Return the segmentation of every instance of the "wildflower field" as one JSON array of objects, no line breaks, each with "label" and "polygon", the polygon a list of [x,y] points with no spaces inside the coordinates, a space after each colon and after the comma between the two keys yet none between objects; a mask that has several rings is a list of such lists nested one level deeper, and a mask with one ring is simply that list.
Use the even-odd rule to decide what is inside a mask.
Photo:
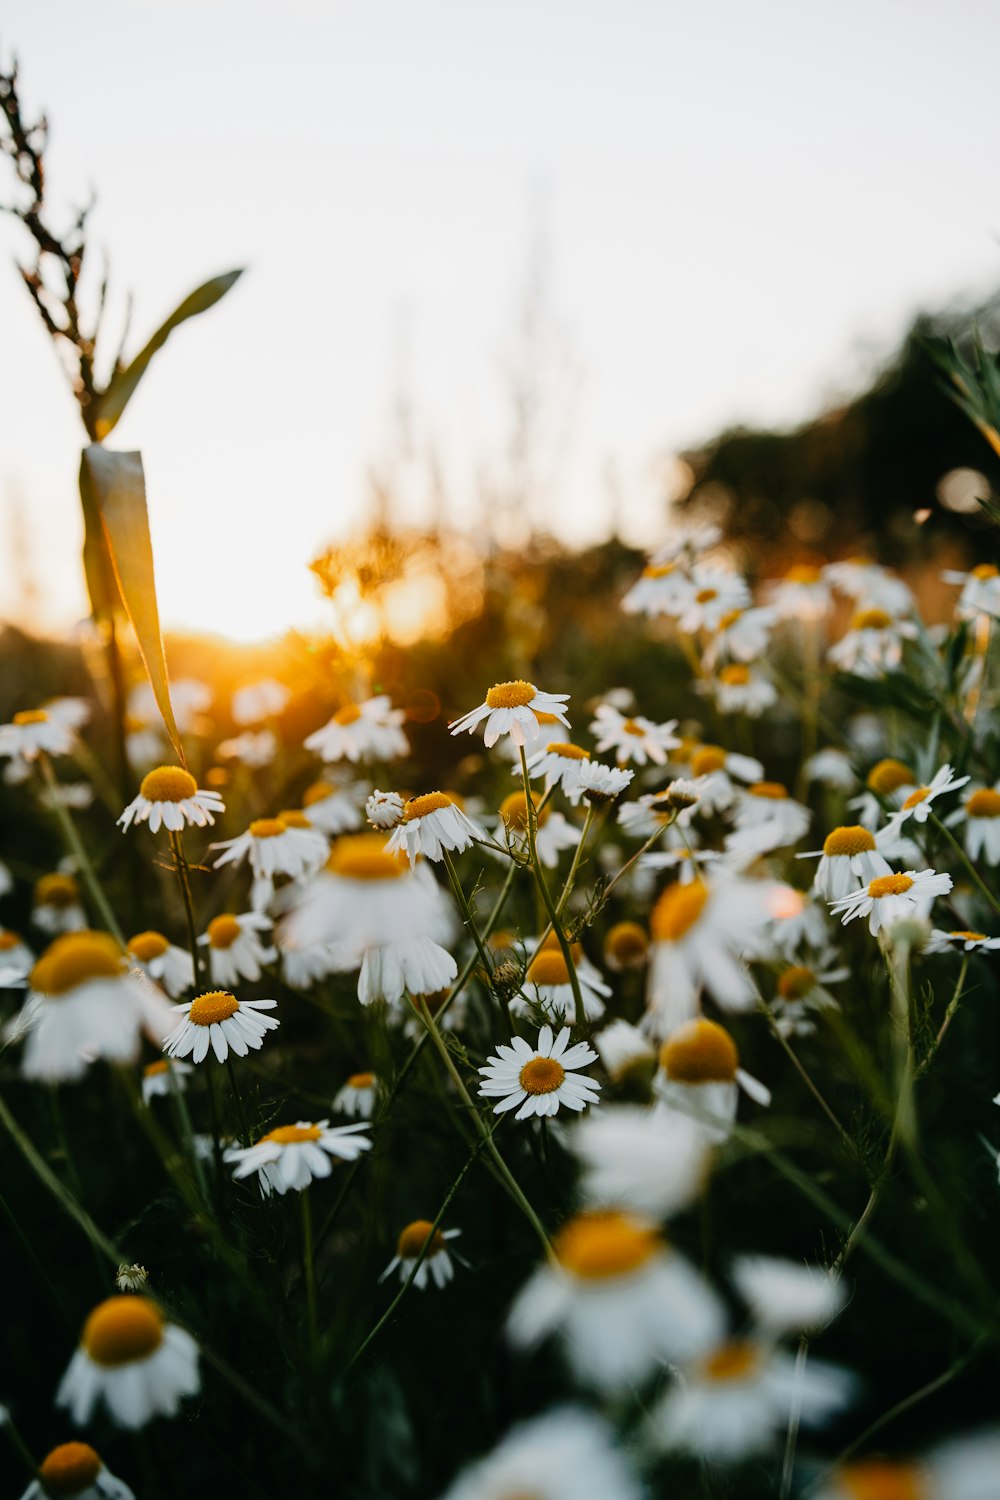
[{"label": "wildflower field", "polygon": [[[1000,1493],[998,1228],[1000,856],[1000,579],[990,527],[969,531],[970,563],[936,578],[945,617],[924,620],[911,581],[869,557],[807,558],[775,578],[696,509],[645,560],[616,542],[579,557],[483,557],[480,603],[450,629],[407,647],[297,638],[256,654],[160,638],[141,464],[106,441],[144,369],[121,361],[104,387],[82,363],[76,391],[88,437],[80,476],[94,623],[81,644],[18,643],[0,686],[0,993],[0,1185],[5,1283],[0,1450],[3,1495],[341,1497],[345,1500],[653,1500],[660,1496],[798,1500],[996,1500]],[[996,362],[939,348],[954,394],[998,452]],[[19,116],[14,75],[0,80],[21,184],[38,217],[40,140]],[[36,235],[39,257],[57,259],[72,314],[80,251]],[[71,321],[55,331],[78,352],[87,341]],[[221,277],[184,319],[224,295]]]}]

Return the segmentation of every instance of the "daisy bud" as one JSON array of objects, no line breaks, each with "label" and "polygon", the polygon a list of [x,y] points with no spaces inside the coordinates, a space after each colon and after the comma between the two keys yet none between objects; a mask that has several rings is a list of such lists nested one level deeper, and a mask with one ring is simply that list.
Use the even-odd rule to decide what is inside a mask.
[{"label": "daisy bud", "polygon": [[397,792],[383,792],[376,789],[368,798],[365,805],[366,815],[371,826],[377,830],[389,830],[395,828],[403,819],[405,808],[404,800]]},{"label": "daisy bud", "polygon": [[119,1293],[134,1293],[142,1291],[148,1280],[148,1272],[144,1266],[137,1264],[120,1264],[116,1273],[115,1283]]},{"label": "daisy bud", "polygon": [[677,779],[670,783],[666,790],[664,801],[668,807],[679,811],[695,805],[699,801],[700,791],[695,782],[689,780]]}]

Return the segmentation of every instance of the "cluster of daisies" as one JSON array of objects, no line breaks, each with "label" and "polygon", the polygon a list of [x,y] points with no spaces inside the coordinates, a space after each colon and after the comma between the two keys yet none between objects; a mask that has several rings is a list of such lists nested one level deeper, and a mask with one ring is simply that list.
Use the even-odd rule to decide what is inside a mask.
[{"label": "cluster of daisies", "polygon": [[[401,1047],[435,1042],[454,1108],[466,1107],[499,1173],[524,1150],[558,1145],[573,1211],[557,1225],[533,1219],[546,1251],[505,1312],[504,1337],[524,1357],[548,1340],[559,1349],[575,1400],[519,1427],[454,1482],[447,1500],[642,1496],[644,1471],[679,1453],[722,1467],[771,1460],[848,1411],[860,1388],[854,1373],[809,1352],[847,1307],[849,1286],[836,1262],[807,1264],[742,1252],[713,1280],[671,1243],[671,1222],[697,1208],[744,1110],[767,1110],[771,1091],[742,1064],[733,1016],[757,1017],[761,1040],[810,1037],[836,1009],[859,952],[922,966],[1000,948],[991,870],[1000,863],[1000,784],[984,774],[977,716],[992,620],[1000,615],[1000,575],[988,566],[955,576],[957,619],[974,627],[956,688],[967,733],[960,766],[941,760],[937,734],[905,753],[876,715],[858,714],[805,759],[793,791],[752,751],[751,721],[782,707],[781,636],[810,638],[830,669],[875,681],[904,667],[939,671],[941,640],[920,622],[910,590],[883,567],[863,559],[795,567],[756,604],[748,580],[716,556],[718,535],[706,528],[655,554],[623,602],[681,636],[706,702],[705,724],[659,721],[629,689],[610,689],[573,732],[570,697],[521,678],[498,683],[449,730],[481,737],[502,793],[494,799],[405,783],[406,715],[385,694],[343,704],[301,747],[314,761],[308,784],[228,829],[226,762],[255,773],[277,764],[288,689],[270,679],[240,688],[229,707],[236,734],[214,746],[204,783],[170,758],[149,689],[132,692],[126,743],[142,782],[116,821],[176,883],[164,927],[117,931],[76,848],[33,888],[30,935],[0,928],[0,986],[20,997],[3,1030],[31,1083],[82,1084],[108,1066],[131,1078],[139,1107],[188,1124],[179,1142],[200,1182],[211,1169],[268,1202],[310,1190],[370,1151],[401,1080],[379,1075],[369,1058],[340,1058],[324,1118],[279,1121],[224,1137],[191,1128],[221,1067],[233,1077],[249,1054],[278,1047],[288,1008],[326,982],[342,983]],[[175,1415],[200,1386],[198,1339],[149,1293],[142,1267],[121,1268],[118,1292],[90,1312],[55,1399],[79,1427],[102,1409],[125,1429]],[[1000,1437],[985,1432],[900,1463],[866,1458],[828,1470],[821,1500],[898,1495],[979,1500],[1000,1456]],[[57,698],[0,726],[5,776],[69,818],[92,804],[62,770],[84,762],[87,703]],[[442,1213],[407,1223],[387,1247],[383,1281],[443,1293],[466,1262]],[[130,1495],[86,1442],[66,1442],[45,1457],[27,1494]],[[192,740],[209,736],[210,690],[183,679],[171,689],[178,726]],[[606,1418],[639,1391],[644,1400],[624,1446]],[[190,863],[217,873],[209,911],[191,900]],[[506,925],[517,903],[534,914],[525,931]],[[631,916],[605,919],[611,897]],[[848,601],[848,628],[828,639]],[[0,899],[16,888],[1,866]],[[784,1066],[776,1048],[764,1074]]]}]

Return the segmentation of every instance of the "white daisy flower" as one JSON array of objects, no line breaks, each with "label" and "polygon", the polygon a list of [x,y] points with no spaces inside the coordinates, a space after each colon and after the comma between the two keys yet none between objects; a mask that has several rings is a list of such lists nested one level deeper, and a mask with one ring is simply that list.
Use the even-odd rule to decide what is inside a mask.
[{"label": "white daisy flower", "polygon": [[777,621],[777,614],[773,609],[765,607],[735,608],[722,615],[711,633],[704,652],[704,664],[712,670],[719,662],[729,660],[748,662],[762,657],[769,647],[771,634]]},{"label": "white daisy flower", "polygon": [[918,634],[917,626],[910,620],[900,619],[877,607],[868,607],[856,613],[852,618],[849,629],[827,652],[827,660],[841,670],[864,678],[875,679],[899,668],[902,662],[904,641],[916,639]]},{"label": "white daisy flower", "polygon": [[779,974],[776,987],[776,997],[772,1005],[772,1011],[779,1034],[786,1037],[794,1035],[810,1035],[815,1029],[812,1018],[815,1013],[824,1010],[839,1009],[838,1003],[828,989],[828,985],[840,983],[850,977],[850,969],[845,966],[831,966],[830,958],[826,958],[814,966],[792,963]]},{"label": "white daisy flower", "polygon": [[571,1027],[564,1027],[554,1039],[551,1026],[541,1027],[536,1048],[532,1048],[524,1038],[514,1036],[509,1045],[500,1044],[485,1066],[478,1070],[484,1079],[478,1091],[483,1098],[500,1097],[492,1112],[497,1114],[516,1109],[515,1119],[554,1116],[561,1105],[578,1113],[594,1102],[601,1086],[597,1081],[578,1075],[578,1070],[597,1060],[597,1054],[584,1041],[569,1047]]},{"label": "white daisy flower", "polygon": [[382,834],[343,835],[335,844],[324,869],[296,896],[279,929],[279,946],[287,956],[288,948],[306,950],[318,944],[333,945],[332,962],[340,972],[360,968],[358,995],[364,1005],[381,998],[395,1004],[407,989],[412,993],[432,993],[450,985],[458,973],[454,958],[440,945],[455,936],[455,922],[451,907],[426,864],[410,870],[402,860],[386,851]]},{"label": "white daisy flower", "polygon": [[606,702],[599,704],[589,730],[596,736],[598,754],[613,749],[619,762],[625,763],[665,765],[670,751],[678,747],[681,741],[674,733],[678,721],[672,720],[659,725],[641,715],[627,717]]},{"label": "white daisy flower", "polygon": [[797,1369],[795,1357],[759,1338],[742,1338],[720,1343],[697,1361],[684,1365],[680,1379],[661,1399],[650,1418],[647,1429],[654,1444],[664,1451],[680,1451],[716,1463],[736,1463],[770,1450],[785,1433],[794,1403],[801,1423],[807,1427],[823,1426],[848,1404],[857,1385],[852,1375],[841,1368],[813,1358]]},{"label": "white daisy flower", "polygon": [[0,725],[0,757],[7,757],[29,763],[34,762],[40,754],[59,756],[71,753],[75,745],[75,738],[71,726],[42,709],[15,713],[11,723]]},{"label": "white daisy flower", "polygon": [[363,821],[359,803],[364,790],[353,784],[336,785],[324,779],[307,786],[302,798],[302,808],[311,826],[330,837],[360,829]]},{"label": "white daisy flower", "polygon": [[582,1194],[589,1207],[627,1209],[660,1221],[689,1207],[701,1193],[707,1178],[709,1143],[697,1122],[679,1113],[653,1110],[639,1105],[611,1104],[591,1113],[574,1126],[569,1144],[584,1167]]},{"label": "white daisy flower", "polygon": [[952,876],[927,869],[922,871],[911,870],[903,873],[877,877],[865,887],[830,903],[831,910],[842,917],[843,925],[858,917],[868,917],[869,931],[874,937],[882,927],[890,927],[899,920],[914,915],[927,916],[934,899],[949,892],[953,886]]},{"label": "white daisy flower", "polygon": [[45,807],[51,809],[62,807],[77,811],[87,810],[94,802],[94,794],[92,787],[87,782],[73,782],[50,786],[46,785],[39,792],[39,802]]},{"label": "white daisy flower", "polygon": [[224,1161],[235,1165],[233,1180],[240,1180],[257,1171],[262,1193],[268,1194],[273,1190],[282,1195],[289,1190],[303,1191],[315,1180],[330,1176],[333,1160],[353,1161],[372,1146],[365,1133],[369,1128],[366,1122],[331,1128],[327,1119],[315,1123],[303,1121],[274,1128],[250,1147],[230,1147],[223,1154]]},{"label": "white daisy flower", "polygon": [[736,1116],[740,1088],[756,1103],[766,1107],[772,1099],[769,1090],[739,1066],[739,1055],[733,1038],[721,1025],[699,1017],[677,1028],[660,1048],[658,1073],[654,1079],[654,1092],[665,1109],[683,1114],[696,1122],[707,1140],[717,1143],[726,1140]]},{"label": "white daisy flower", "polygon": [[[170,699],[176,724],[181,734],[198,731],[200,727],[199,720],[211,707],[213,695],[211,687],[203,681],[193,678],[178,678],[170,682]],[[128,701],[128,712],[147,724],[160,722],[160,709],[151,685],[147,679],[131,689]]]},{"label": "white daisy flower", "polygon": [[209,974],[212,983],[221,988],[230,988],[241,981],[256,982],[261,978],[262,965],[272,963],[277,959],[277,949],[266,942],[272,925],[271,919],[262,912],[251,911],[241,914],[221,913],[209,922],[206,932],[198,937],[198,944],[208,948]]},{"label": "white daisy flower", "polygon": [[953,1439],[933,1449],[922,1458],[914,1460],[891,1460],[879,1457],[859,1460],[840,1467],[815,1493],[815,1500],[995,1500],[997,1471],[1000,1467],[1000,1429],[988,1428],[981,1432]]},{"label": "white daisy flower", "polygon": [[334,1110],[355,1118],[370,1120],[374,1115],[378,1100],[378,1081],[374,1072],[362,1071],[351,1075],[333,1098],[331,1106]]},{"label": "white daisy flower", "polygon": [[581,1213],[564,1225],[552,1241],[558,1264],[541,1267],[521,1290],[511,1310],[507,1328],[513,1344],[530,1349],[557,1330],[576,1379],[605,1393],[636,1385],[667,1364],[694,1357],[718,1341],[725,1323],[721,1302],[697,1272],[644,1220],[616,1210]]},{"label": "white daisy flower", "polygon": [[781,782],[757,781],[739,794],[734,811],[734,833],[726,836],[725,843],[726,852],[739,853],[751,850],[756,853],[764,853],[796,843],[807,831],[812,819],[811,810],[793,799]]},{"label": "white daisy flower", "polygon": [[827,1326],[843,1309],[847,1301],[847,1291],[843,1280],[820,1267],[762,1255],[742,1255],[734,1260],[731,1269],[733,1283],[750,1312],[757,1330],[772,1338],[788,1335],[814,1334]]},{"label": "white daisy flower", "polygon": [[916,776],[904,763],[892,758],[885,758],[876,763],[867,774],[865,791],[847,804],[849,809],[857,811],[859,821],[864,827],[874,830],[879,828],[883,821],[885,804],[896,810],[916,786]]},{"label": "white daisy flower", "polygon": [[275,718],[283,712],[291,698],[290,690],[282,683],[272,678],[265,678],[238,689],[232,696],[231,708],[233,720],[238,726],[256,724],[270,718]]},{"label": "white daisy flower", "polygon": [[743,610],[752,602],[749,588],[742,575],[715,567],[696,564],[691,571],[692,592],[679,619],[680,629],[691,635],[702,629],[713,631],[717,629],[722,619],[736,610]]},{"label": "white daisy flower", "polygon": [[713,865],[718,865],[726,859],[719,851],[695,847],[680,847],[650,851],[640,856],[637,867],[644,871],[675,871],[680,883],[688,883],[702,878],[703,874],[709,872]]},{"label": "white daisy flower", "polygon": [[129,712],[126,716],[126,748],[129,764],[133,768],[158,765],[170,752],[171,747],[161,727],[157,724],[146,723],[137,716]]},{"label": "white daisy flower", "polygon": [[183,1092],[186,1088],[186,1077],[193,1072],[191,1065],[183,1062],[162,1058],[144,1066],[141,1086],[143,1103],[148,1106],[154,1097],[169,1097],[176,1090]]},{"label": "white daisy flower", "polygon": [[894,616],[904,615],[914,607],[913,593],[902,580],[885,568],[867,558],[859,556],[827,564],[823,570],[825,576],[838,592],[853,600],[864,600]]},{"label": "white daisy flower", "polygon": [[397,791],[385,792],[375,789],[367,799],[365,806],[366,818],[373,829],[387,831],[395,828],[403,818],[406,800]]},{"label": "white daisy flower", "polygon": [[673,797],[672,790],[676,783],[672,782],[666,786],[652,792],[643,794],[635,800],[621,804],[617,811],[617,822],[628,835],[645,839],[656,833],[659,828],[664,830],[668,844],[672,842],[678,847],[684,847],[684,840],[672,825],[678,824],[687,831],[687,837],[691,839],[690,825],[694,804],[679,810]]},{"label": "white daisy flower", "polygon": [[801,949],[824,949],[829,942],[829,910],[825,902],[817,902],[784,882],[776,882],[772,887],[772,894],[769,903],[769,919],[756,938],[750,940],[746,955],[767,960],[783,959],[792,962]]},{"label": "white daisy flower", "polygon": [[452,736],[465,731],[473,733],[485,719],[484,744],[488,749],[503,735],[509,735],[514,744],[521,746],[533,743],[541,734],[541,726],[537,716],[540,711],[553,714],[568,729],[565,706],[569,695],[543,692],[522,679],[493,685],[483,704],[448,725]]},{"label": "white daisy flower", "polygon": [[875,836],[861,824],[837,827],[826,837],[822,850],[804,852],[797,855],[799,859],[820,857],[812,888],[818,895],[829,901],[837,899],[878,877],[892,874],[891,867],[878,848]]},{"label": "white daisy flower", "polygon": [[643,1031],[622,1019],[616,1019],[594,1036],[593,1041],[600,1057],[600,1061],[612,1080],[617,1083],[621,1082],[635,1069],[646,1071],[656,1062],[656,1053]]},{"label": "white daisy flower", "polygon": [[946,821],[950,826],[965,820],[965,849],[972,860],[984,859],[988,865],[1000,865],[1000,782],[991,787],[977,788],[968,794],[961,809],[950,815]]},{"label": "white daisy flower", "polygon": [[[568,967],[563,954],[556,944],[542,948],[531,961],[525,974],[524,987],[534,1002],[554,1021],[567,1021],[571,1023],[575,1020],[575,1001]],[[597,1020],[605,1013],[604,1001],[612,994],[611,987],[603,981],[595,967],[584,963],[582,949],[574,944],[573,959],[587,1020]],[[511,1014],[522,1014],[527,1008],[523,1001],[511,1001]]]},{"label": "white daisy flower", "polygon": [[[533,780],[545,776],[544,791],[548,792],[553,786],[559,786],[573,807],[578,804],[581,794],[576,784],[581,767],[590,759],[590,752],[571,742],[565,741],[550,741],[544,748],[537,750],[527,757],[528,777]],[[512,775],[521,775],[520,767],[518,763],[512,767]]]},{"label": "white daisy flower", "polygon": [[128,955],[134,962],[134,966],[150,979],[160,984],[173,999],[194,985],[194,967],[192,957],[188,951],[173,944],[162,934],[152,929],[137,934],[130,939],[127,946]]},{"label": "white daisy flower", "polygon": [[831,604],[831,590],[822,568],[808,564],[797,564],[789,569],[782,578],[770,586],[771,605],[780,619],[787,620],[814,621],[826,616]]},{"label": "white daisy flower", "polygon": [[35,955],[19,934],[11,930],[0,928],[0,973],[5,977],[0,982],[9,985],[14,984],[28,975],[35,962]]},{"label": "white daisy flower", "polygon": [[88,927],[87,918],[81,902],[79,884],[73,875],[62,871],[58,871],[39,878],[35,885],[31,921],[41,930],[50,935],[81,931]]},{"label": "white daisy flower", "polygon": [[68,1442],[53,1448],[39,1464],[38,1475],[21,1495],[21,1500],[46,1500],[52,1496],[72,1497],[72,1500],[135,1500],[134,1492],[121,1480],[110,1473],[95,1450],[88,1444],[80,1442]]},{"label": "white daisy flower", "polygon": [[804,776],[810,784],[815,783],[839,791],[849,791],[854,789],[857,781],[850,758],[844,751],[829,747],[815,753],[805,761],[802,768]]},{"label": "white daisy flower", "polygon": [[596,807],[613,801],[623,793],[633,779],[635,772],[630,769],[621,769],[608,767],[596,761],[589,760],[580,765],[576,780],[576,791],[586,800]]},{"label": "white daisy flower", "polygon": [[381,1283],[398,1269],[401,1283],[407,1282],[422,1252],[428,1247],[413,1279],[413,1285],[419,1290],[424,1290],[431,1279],[437,1289],[442,1289],[454,1278],[454,1265],[446,1244],[460,1235],[461,1230],[435,1230],[432,1221],[416,1220],[407,1225],[399,1236],[396,1253],[379,1278]]},{"label": "white daisy flower", "polygon": [[765,768],[756,758],[727,751],[724,747],[716,745],[701,745],[691,755],[690,770],[698,791],[697,815],[709,817],[726,812],[738,801],[742,790],[737,783],[748,785],[762,782]]},{"label": "white daisy flower", "polygon": [[951,766],[945,763],[935,774],[929,784],[916,786],[904,799],[901,805],[891,819],[892,837],[896,835],[901,825],[911,817],[918,823],[926,822],[930,814],[932,805],[936,798],[963,786],[970,780],[969,776],[955,777]]},{"label": "white daisy flower", "polygon": [[125,953],[110,934],[87,930],[58,935],[31,969],[27,1003],[9,1025],[13,1039],[26,1038],[22,1067],[23,1076],[48,1082],[74,1081],[82,1077],[91,1063],[100,1057],[115,1062],[135,1062],[143,1032],[159,1046],[170,1027],[170,1006],[155,985],[130,973]]},{"label": "white daisy flower", "polygon": [[515,1500],[519,1496],[539,1500],[643,1500],[645,1491],[622,1453],[615,1447],[611,1430],[601,1419],[586,1411],[563,1407],[515,1427],[491,1453],[464,1469],[442,1500]]},{"label": "white daisy flower", "polygon": [[941,577],[945,582],[961,586],[961,593],[955,608],[955,618],[961,620],[973,620],[982,614],[995,618],[1000,617],[1000,571],[994,564],[980,564],[967,573],[951,570],[942,571]]},{"label": "white daisy flower", "polygon": [[385,847],[388,853],[406,853],[412,869],[419,853],[434,861],[441,861],[444,851],[462,852],[483,838],[482,831],[467,817],[452,794],[436,791],[408,799],[404,807],[402,820],[394,829]]},{"label": "white daisy flower", "polygon": [[60,722],[70,729],[76,731],[82,728],[91,718],[91,705],[87,699],[79,696],[60,695],[47,700],[41,706],[42,710],[53,720]]},{"label": "white daisy flower", "polygon": [[653,564],[662,565],[670,562],[683,561],[692,566],[705,553],[709,551],[721,542],[724,534],[722,528],[714,523],[698,523],[679,528],[678,534],[673,541],[666,544],[650,556]]},{"label": "white daisy flower", "polygon": [[354,951],[337,942],[319,942],[306,945],[301,945],[294,941],[288,929],[284,928],[277,935],[277,951],[280,955],[284,982],[293,989],[305,990],[332,974],[345,971],[357,966]]},{"label": "white daisy flower", "polygon": [[687,610],[696,590],[688,573],[675,560],[659,563],[650,563],[622,599],[622,609],[629,614],[643,613],[651,617],[663,615],[676,619]]},{"label": "white daisy flower", "polygon": [[752,663],[741,662],[728,664],[720,668],[707,688],[713,695],[717,709],[723,713],[743,713],[752,718],[758,717],[777,702],[778,694],[772,682]]},{"label": "white daisy flower", "polygon": [[295,826],[285,817],[267,817],[252,820],[247,830],[236,838],[211,844],[209,848],[223,850],[214,863],[215,869],[229,863],[238,864],[248,858],[254,879],[251,900],[252,909],[262,910],[272,898],[274,876],[280,874],[296,879],[312,873],[322,865],[328,854],[329,847],[325,836],[309,826],[306,818],[302,819],[302,826]]},{"label": "white daisy flower", "polygon": [[236,760],[248,767],[255,769],[271,765],[274,761],[278,750],[277,736],[269,729],[255,731],[245,731],[239,735],[220,742],[216,748],[216,757],[221,760]]},{"label": "white daisy flower", "polygon": [[199,1389],[197,1344],[188,1332],[166,1321],[156,1304],[144,1296],[119,1295],[102,1302],[90,1314],[84,1326],[80,1344],[69,1365],[58,1390],[55,1404],[67,1408],[76,1425],[87,1424],[102,1400],[114,1422],[128,1429],[139,1429],[156,1416],[174,1417],[184,1397],[196,1395]]},{"label": "white daisy flower", "polygon": [[645,1025],[656,1037],[667,1038],[678,1025],[695,1017],[699,991],[704,985],[722,1008],[734,1010],[747,1009],[756,1002],[756,989],[741,958],[771,915],[774,887],[769,883],[722,876],[710,883],[700,879],[668,886],[657,900],[650,917],[651,947]]},{"label": "white daisy flower", "polygon": [[349,703],[340,708],[325,726],[311,734],[304,742],[305,748],[317,754],[326,763],[347,760],[353,763],[370,760],[386,762],[408,755],[410,746],[401,726],[405,717],[404,710],[392,708],[389,696],[381,695],[357,704]]},{"label": "white daisy flower", "polygon": [[267,1031],[280,1025],[276,1018],[258,1013],[276,1007],[275,1000],[240,1001],[228,991],[216,990],[199,995],[193,1001],[172,1007],[181,1017],[164,1041],[163,1048],[168,1057],[184,1058],[190,1055],[193,1063],[199,1064],[206,1058],[210,1046],[219,1062],[225,1062],[231,1049],[240,1058],[260,1048]]},{"label": "white daisy flower", "polygon": [[214,824],[214,814],[225,811],[222,799],[217,792],[199,789],[194,777],[181,766],[158,766],[142,779],[139,794],[125,809],[117,821],[125,832],[133,824],[148,822],[151,833],[157,833],[161,826],[176,832],[188,825],[203,827]]},{"label": "white daisy flower", "polygon": [[924,951],[930,954],[960,950],[964,953],[983,951],[997,951],[1000,947],[1000,937],[991,937],[984,933],[971,930],[951,930],[933,929],[929,940],[925,946]]}]

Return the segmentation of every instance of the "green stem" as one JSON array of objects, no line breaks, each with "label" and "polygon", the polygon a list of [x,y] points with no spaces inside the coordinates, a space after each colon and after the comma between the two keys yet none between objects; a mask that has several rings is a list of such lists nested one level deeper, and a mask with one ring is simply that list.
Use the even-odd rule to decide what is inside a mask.
[{"label": "green stem", "polygon": [[243,1101],[239,1087],[231,1054],[227,1052],[226,1067],[234,1100],[241,1146],[249,1146],[251,1142],[251,1137]]},{"label": "green stem", "polygon": [[307,1308],[307,1324],[311,1349],[315,1347],[317,1328],[316,1289],[313,1244],[312,1217],[309,1191],[306,1187],[300,1192],[302,1229],[304,1274],[306,1290]]},{"label": "green stem", "polygon": [[576,1028],[587,1033],[589,1028],[580,985],[571,948],[555,906],[538,857],[536,840],[537,826],[537,813],[532,797],[525,750],[522,744],[519,750],[525,799],[529,849],[534,878],[566,965],[574,1000]]},{"label": "green stem", "polygon": [[5,1431],[11,1444],[29,1473],[35,1478],[39,1472],[39,1466],[11,1417],[9,1412],[5,1412],[0,1425]]},{"label": "green stem", "polygon": [[995,913],[1000,914],[1000,902],[992,893],[979,874],[967,853],[948,828],[931,809],[930,816],[935,825],[943,834],[964,865],[976,886],[992,908]]},{"label": "green stem", "polygon": [[197,939],[197,933],[189,875],[189,868],[183,846],[183,834],[179,831],[168,830],[170,846],[174,855],[175,866],[184,907],[188,934],[189,949],[191,953],[196,987],[203,986],[206,973],[206,956]]},{"label": "green stem", "polygon": [[969,965],[969,953],[963,953],[962,963],[954,991],[945,1013],[942,1023],[928,1052],[916,1070],[916,1079],[921,1078],[931,1065],[942,1043],[960,1004]]},{"label": "green stem", "polygon": [[429,1035],[441,1058],[481,1138],[509,1192],[537,1234],[548,1258],[554,1262],[555,1255],[547,1234],[538,1217],[495,1145],[492,1132],[488,1129],[466,1088],[463,1080],[427,1006],[424,997],[419,997],[420,1012]]},{"label": "green stem", "polygon": [[[466,897],[449,851],[442,849],[442,856],[453,892],[462,913],[464,924],[471,934],[483,968],[486,985],[492,992],[492,961],[478,930],[473,913]],[[514,1033],[508,1006],[497,997],[499,1006],[508,1037]]]},{"label": "green stem", "polygon": [[68,810],[62,803],[59,796],[59,784],[48,756],[43,752],[39,757],[39,764],[44,778],[51,794],[51,805],[68,848],[74,857],[82,878],[107,930],[125,947],[123,933],[106,896]]},{"label": "green stem", "polygon": [[759,1004],[767,1019],[773,1035],[786,1054],[821,1109],[836,1129],[842,1142],[852,1155],[856,1155],[856,1148],[850,1136],[794,1051],[787,1039],[781,1032],[772,1011],[762,998]]}]

